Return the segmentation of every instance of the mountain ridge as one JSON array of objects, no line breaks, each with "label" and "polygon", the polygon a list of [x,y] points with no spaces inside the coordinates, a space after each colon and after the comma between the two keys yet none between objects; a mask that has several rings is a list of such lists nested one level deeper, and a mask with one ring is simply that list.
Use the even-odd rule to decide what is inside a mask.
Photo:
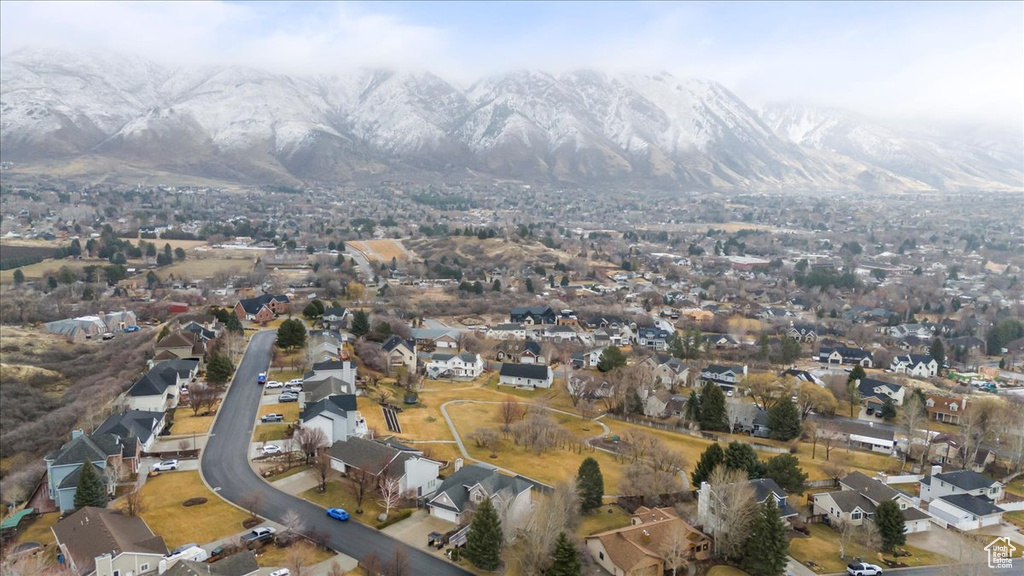
[{"label": "mountain ridge", "polygon": [[648,183],[655,186],[703,189],[835,189],[899,190],[1022,189],[1024,151],[1008,137],[964,129],[960,135],[894,128],[851,112],[785,103],[753,108],[718,82],[670,75],[579,70],[558,74],[526,69],[480,79],[462,88],[431,72],[361,69],[333,75],[293,76],[242,66],[167,67],[132,56],[23,49],[0,59],[0,145],[5,161],[28,163],[100,155],[164,171],[243,182],[341,182],[356,177],[420,171],[448,173],[461,170],[533,181]]}]

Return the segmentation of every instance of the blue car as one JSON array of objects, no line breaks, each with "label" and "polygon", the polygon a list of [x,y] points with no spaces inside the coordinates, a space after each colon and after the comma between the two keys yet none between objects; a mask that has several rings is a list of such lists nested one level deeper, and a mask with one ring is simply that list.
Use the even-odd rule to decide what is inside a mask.
[{"label": "blue car", "polygon": [[327,510],[327,515],[332,518],[342,521],[347,521],[349,518],[349,513],[345,510],[341,508],[331,508]]},{"label": "blue car", "polygon": [[124,332],[129,333],[137,332],[140,331],[140,327],[136,325],[129,325],[124,328]]}]

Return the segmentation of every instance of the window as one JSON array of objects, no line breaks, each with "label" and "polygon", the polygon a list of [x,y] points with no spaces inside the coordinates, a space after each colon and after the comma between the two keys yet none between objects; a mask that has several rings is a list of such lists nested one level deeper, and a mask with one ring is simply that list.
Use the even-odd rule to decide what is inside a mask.
[{"label": "window", "polygon": [[120,571],[118,570],[113,570],[112,575],[113,576],[120,576]]},{"label": "window", "polygon": [[149,570],[149,564],[147,563],[145,563],[140,565],[140,572],[144,572]]},{"label": "window", "polygon": [[604,561],[605,557],[603,552],[599,552],[599,558]]},{"label": "window", "polygon": [[905,510],[906,508],[906,504],[905,502],[901,502],[900,504],[900,508],[901,510]]},{"label": "window", "polygon": [[991,493],[989,494],[994,494],[998,493],[999,489],[998,487],[992,487],[989,492]]},{"label": "window", "polygon": [[857,520],[861,519],[861,513],[859,512],[855,512],[851,513],[851,519],[853,520]]}]

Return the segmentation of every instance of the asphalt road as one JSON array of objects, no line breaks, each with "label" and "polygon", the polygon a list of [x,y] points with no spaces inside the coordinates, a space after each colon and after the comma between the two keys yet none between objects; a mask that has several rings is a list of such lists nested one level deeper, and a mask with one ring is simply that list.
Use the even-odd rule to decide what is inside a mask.
[{"label": "asphalt road", "polygon": [[277,490],[259,477],[251,468],[247,456],[255,419],[263,389],[256,383],[257,375],[269,366],[275,333],[260,332],[253,337],[220,409],[201,461],[201,471],[206,481],[220,496],[233,503],[241,505],[249,493],[258,493],[263,497],[258,513],[267,519],[280,523],[286,512],[294,510],[303,517],[306,534],[314,530],[329,535],[329,547],[359,560],[372,553],[386,565],[391,563],[400,547],[406,549],[410,574],[429,576],[464,576],[470,573],[445,560],[399,542],[372,528],[354,521],[340,522],[327,517],[323,508]]}]

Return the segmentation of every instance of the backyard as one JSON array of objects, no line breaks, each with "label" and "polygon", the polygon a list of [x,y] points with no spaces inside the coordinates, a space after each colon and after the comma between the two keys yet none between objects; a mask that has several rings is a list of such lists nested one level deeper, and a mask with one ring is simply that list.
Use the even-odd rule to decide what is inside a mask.
[{"label": "backyard", "polygon": [[170,431],[172,435],[204,434],[208,433],[214,421],[216,409],[220,403],[219,401],[211,413],[204,415],[196,415],[190,407],[179,407],[175,409],[174,416],[174,421]]},{"label": "backyard", "polygon": [[[839,558],[839,533],[828,526],[821,524],[809,524],[810,537],[794,537],[790,543],[790,553],[793,558],[805,565],[812,561],[819,567],[814,569],[820,573],[832,573],[844,571],[849,560],[858,557],[870,562],[881,563],[878,559],[880,553],[857,544],[851,544],[847,547],[845,560]],[[911,556],[898,558],[909,566],[926,566],[947,563],[949,558],[911,546],[902,546]],[[892,555],[885,558],[892,560]]]},{"label": "backyard", "polygon": [[[162,536],[170,548],[189,542],[207,542],[245,531],[241,522],[248,516],[210,491],[201,479],[197,471],[163,473],[156,477],[147,479],[141,490],[144,508],[140,515],[154,533]],[[206,498],[206,503],[188,507],[182,506],[185,501],[194,498]]]}]

